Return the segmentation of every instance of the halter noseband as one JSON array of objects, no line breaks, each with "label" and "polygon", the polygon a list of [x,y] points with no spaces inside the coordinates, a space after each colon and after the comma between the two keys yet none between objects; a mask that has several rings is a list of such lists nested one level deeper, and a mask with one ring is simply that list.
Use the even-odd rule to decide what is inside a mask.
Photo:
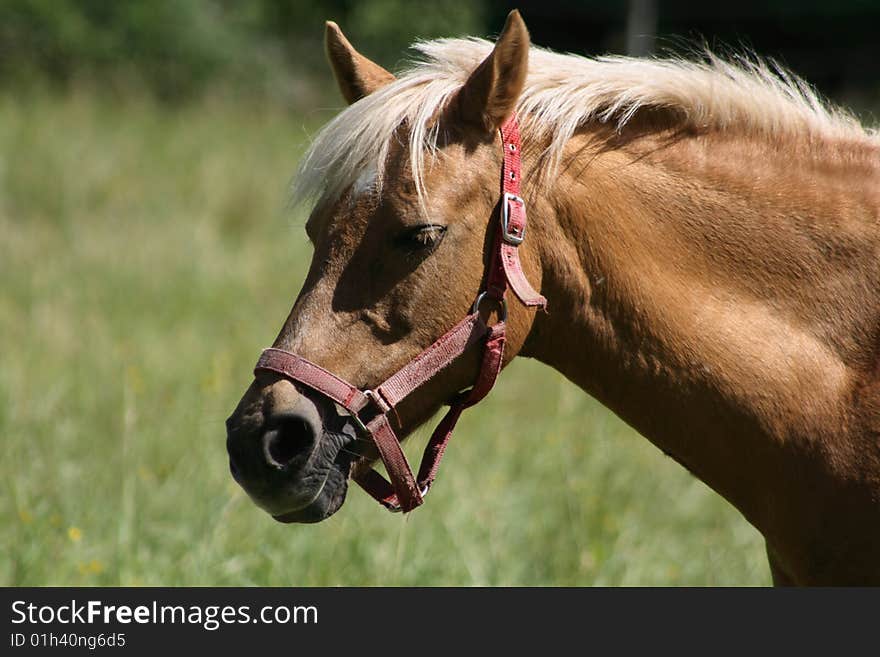
[{"label": "halter noseband", "polygon": [[[253,373],[272,372],[299,383],[329,398],[347,410],[361,433],[373,441],[390,477],[390,482],[372,468],[359,469],[352,477],[365,491],[390,510],[408,512],[419,506],[436,476],[442,456],[462,411],[483,399],[493,387],[502,365],[505,340],[506,291],[509,286],[522,303],[529,307],[546,308],[546,299],[534,290],[524,274],[517,250],[525,237],[526,223],[525,203],[519,195],[521,162],[519,129],[515,113],[500,128],[504,156],[501,174],[500,226],[496,233],[486,277],[486,285],[476,298],[471,313],[405,366],[375,388],[363,391],[321,367],[293,353],[274,348],[264,349]],[[417,477],[412,472],[387,416],[401,401],[453,362],[480,339],[484,341],[482,364],[473,387],[458,394],[450,403],[450,409],[435,429],[425,449]],[[502,305],[499,322],[489,327],[481,317],[480,306],[486,297]]]}]

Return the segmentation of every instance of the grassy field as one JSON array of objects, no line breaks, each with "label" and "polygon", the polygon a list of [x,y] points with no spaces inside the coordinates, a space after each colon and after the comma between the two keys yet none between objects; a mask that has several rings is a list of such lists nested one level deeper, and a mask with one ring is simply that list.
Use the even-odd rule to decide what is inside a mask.
[{"label": "grassy field", "polygon": [[[65,97],[0,98],[0,483],[0,585],[768,585],[769,581],[762,540],[734,509],[556,373],[532,361],[514,362],[486,403],[465,415],[428,504],[409,518],[388,514],[354,488],[341,512],[318,526],[282,526],[254,507],[228,475],[223,421],[246,388],[258,350],[272,341],[299,287],[310,256],[300,217],[284,210],[287,184],[307,134],[332,112],[296,117],[278,109],[209,101],[185,109],[164,109],[142,100],[100,100],[86,94]],[[428,433],[422,431],[410,442],[409,454],[418,454]]]}]

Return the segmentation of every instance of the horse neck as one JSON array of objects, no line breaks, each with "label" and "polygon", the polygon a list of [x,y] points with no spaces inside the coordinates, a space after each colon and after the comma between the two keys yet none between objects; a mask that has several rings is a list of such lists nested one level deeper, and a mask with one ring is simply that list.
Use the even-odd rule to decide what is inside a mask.
[{"label": "horse neck", "polygon": [[748,471],[750,488],[760,481],[770,486],[780,458],[812,458],[833,426],[840,426],[843,399],[854,385],[854,372],[872,370],[877,360],[876,334],[880,309],[880,269],[877,264],[880,173],[876,148],[856,157],[832,157],[835,146],[823,149],[741,137],[644,135],[612,144],[589,132],[573,138],[556,182],[536,203],[544,277],[542,286],[551,303],[548,315],[537,320],[525,351],[559,370],[737,505],[759,527],[762,510],[750,491],[742,488],[743,473]]}]

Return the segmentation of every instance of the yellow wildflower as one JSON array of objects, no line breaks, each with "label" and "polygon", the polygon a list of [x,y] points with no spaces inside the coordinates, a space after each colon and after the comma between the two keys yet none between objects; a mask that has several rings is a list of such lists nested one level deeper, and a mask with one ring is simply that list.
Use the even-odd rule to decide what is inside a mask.
[{"label": "yellow wildflower", "polygon": [[96,559],[94,559],[88,562],[80,562],[78,565],[78,570],[81,575],[98,574],[102,573],[104,569],[103,563]]}]

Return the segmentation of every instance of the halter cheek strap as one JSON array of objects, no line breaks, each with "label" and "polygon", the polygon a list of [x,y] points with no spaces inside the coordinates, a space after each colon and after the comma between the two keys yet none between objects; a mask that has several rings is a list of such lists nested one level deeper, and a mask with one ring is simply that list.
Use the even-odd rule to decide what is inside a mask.
[{"label": "halter cheek strap", "polygon": [[523,270],[519,257],[518,248],[525,238],[527,218],[525,202],[520,196],[521,172],[521,146],[519,129],[515,114],[500,128],[504,155],[502,170],[501,227],[496,236],[496,245],[493,256],[500,259],[501,267],[490,266],[489,290],[496,286],[501,289],[499,298],[503,298],[507,284],[522,303],[528,307],[546,309],[547,302],[545,298],[533,289]]},{"label": "halter cheek strap", "polygon": [[[533,289],[525,275],[519,258],[518,247],[524,240],[526,229],[526,207],[520,195],[521,160],[520,135],[515,114],[500,129],[504,151],[499,220],[487,273],[485,289],[478,295],[471,313],[405,366],[374,389],[362,391],[341,378],[300,356],[280,349],[264,349],[253,373],[272,372],[319,392],[347,409],[362,434],[372,440],[389,475],[390,481],[371,468],[360,468],[351,476],[365,491],[390,510],[408,512],[419,506],[435,478],[444,452],[463,410],[481,401],[493,387],[502,366],[505,341],[506,291],[509,286],[520,301],[528,307],[546,308],[546,299]],[[483,355],[479,372],[472,388],[458,394],[450,403],[450,408],[435,429],[425,449],[418,474],[414,476],[389,419],[389,414],[410,394],[447,367],[472,346],[483,341]],[[501,321],[489,327],[480,316],[480,304],[486,296],[502,305]]]}]

